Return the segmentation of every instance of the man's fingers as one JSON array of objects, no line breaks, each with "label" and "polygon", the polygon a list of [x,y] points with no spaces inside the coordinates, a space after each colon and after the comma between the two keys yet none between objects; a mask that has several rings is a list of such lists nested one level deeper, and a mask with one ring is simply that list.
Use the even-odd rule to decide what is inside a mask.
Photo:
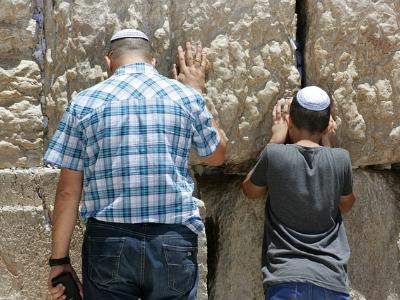
[{"label": "man's fingers", "polygon": [[277,118],[276,113],[277,105],[276,103],[272,111],[273,122],[277,121],[276,120],[276,116]]},{"label": "man's fingers", "polygon": [[191,44],[190,42],[186,42],[186,63],[188,67],[191,67],[193,64],[193,57]]},{"label": "man's fingers", "polygon": [[64,293],[65,287],[61,284],[60,284],[55,287],[54,287],[49,290],[51,295],[52,299],[62,299],[62,297]]},{"label": "man's fingers", "polygon": [[207,55],[205,51],[203,50],[202,49],[201,56],[201,63],[200,67],[202,72],[205,73],[206,71],[207,66],[208,62]]},{"label": "man's fingers", "polygon": [[194,63],[196,67],[200,67],[202,62],[202,47],[200,42],[197,46],[195,58],[195,62]]},{"label": "man's fingers", "polygon": [[180,71],[184,73],[188,70],[187,69],[185,58],[185,54],[182,47],[180,45],[178,48],[178,62]]},{"label": "man's fingers", "polygon": [[178,78],[178,76],[176,64],[173,64],[171,71],[172,77],[173,79],[177,80]]}]

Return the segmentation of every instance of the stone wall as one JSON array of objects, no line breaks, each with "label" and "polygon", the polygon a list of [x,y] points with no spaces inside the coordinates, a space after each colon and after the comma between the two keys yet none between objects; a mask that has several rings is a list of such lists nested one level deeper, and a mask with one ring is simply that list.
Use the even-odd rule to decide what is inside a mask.
[{"label": "stone wall", "polygon": [[[3,229],[0,239],[0,299],[46,299],[47,261],[49,255],[51,212],[59,170],[43,167],[42,158],[48,143],[66,107],[76,93],[106,78],[103,59],[111,35],[117,30],[128,27],[136,27],[148,34],[156,51],[159,71],[166,76],[175,58],[176,47],[188,40],[206,45],[210,64],[206,84],[207,90],[206,99],[210,110],[219,120],[228,139],[227,164],[224,168],[208,170],[196,164],[193,168],[199,180],[197,188],[205,206],[203,213],[206,219],[208,242],[208,283],[205,277],[207,270],[207,250],[205,236],[201,237],[201,277],[199,299],[209,299],[262,299],[259,264],[264,205],[263,201],[251,202],[243,198],[239,189],[240,181],[270,136],[270,112],[277,98],[292,95],[302,84],[296,67],[295,38],[305,58],[307,84],[321,85],[333,96],[335,118],[340,126],[337,133],[339,145],[350,150],[354,167],[385,164],[385,168],[400,161],[400,86],[400,5],[399,1],[315,0],[205,0],[110,1],[104,0],[2,0],[0,12],[0,225]],[[353,251],[350,273],[354,299],[400,299],[400,245],[399,202],[399,175],[356,171],[356,190],[360,202],[345,221]],[[84,228],[78,223],[72,246],[73,259],[79,269],[79,250]]]},{"label": "stone wall", "polygon": [[306,15],[307,23],[305,57],[308,84],[317,84],[326,89],[332,96],[334,104],[334,113],[340,129],[338,133],[340,144],[351,152],[354,165],[386,164],[400,161],[400,88],[399,84],[400,78],[400,1],[368,1],[348,0],[344,1],[328,0],[326,1],[306,1]]}]

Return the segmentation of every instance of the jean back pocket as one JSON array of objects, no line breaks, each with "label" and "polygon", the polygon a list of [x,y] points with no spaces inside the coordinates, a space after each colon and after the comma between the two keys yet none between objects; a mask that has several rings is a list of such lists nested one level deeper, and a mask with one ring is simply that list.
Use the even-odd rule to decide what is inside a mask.
[{"label": "jean back pocket", "polygon": [[125,238],[113,237],[109,237],[105,238],[101,237],[89,237],[87,241],[88,243],[88,250],[89,272],[89,278],[96,283],[102,285],[106,285],[114,280],[118,275],[119,269],[120,259],[123,249],[125,241]]},{"label": "jean back pocket", "polygon": [[170,289],[180,293],[185,293],[191,290],[195,282],[197,275],[197,247],[177,246],[173,245],[163,244],[163,250],[167,266],[168,274],[168,286]]}]

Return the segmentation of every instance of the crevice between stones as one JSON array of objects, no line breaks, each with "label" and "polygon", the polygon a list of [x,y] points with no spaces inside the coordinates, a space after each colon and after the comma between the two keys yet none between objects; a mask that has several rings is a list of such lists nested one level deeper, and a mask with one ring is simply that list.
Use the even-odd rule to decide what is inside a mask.
[{"label": "crevice between stones", "polygon": [[296,6],[295,11],[297,16],[296,37],[296,66],[299,71],[301,78],[301,87],[306,86],[306,69],[304,53],[305,49],[307,30],[307,21],[306,4],[306,0],[296,0]]},{"label": "crevice between stones", "polygon": [[41,201],[42,202],[43,222],[43,226],[46,231],[49,232],[51,231],[51,219],[50,212],[47,206],[46,199],[46,198],[42,189],[42,181],[40,180],[41,176],[39,174],[39,178],[34,177],[35,186],[35,190],[38,197]]},{"label": "crevice between stones", "polygon": [[31,2],[35,3],[34,11],[32,17],[36,22],[37,43],[33,51],[32,56],[40,68],[42,89],[40,95],[40,102],[42,115],[43,133],[42,142],[43,140],[43,153],[44,151],[44,147],[48,132],[48,120],[44,113],[45,111],[45,71],[44,66],[45,62],[46,44],[44,22],[45,21],[44,12],[44,0],[34,0]]}]

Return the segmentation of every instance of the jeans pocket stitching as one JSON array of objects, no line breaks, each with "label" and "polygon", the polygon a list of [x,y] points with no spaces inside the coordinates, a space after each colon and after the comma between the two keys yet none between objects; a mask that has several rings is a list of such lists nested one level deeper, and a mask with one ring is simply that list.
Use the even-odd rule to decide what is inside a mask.
[{"label": "jeans pocket stitching", "polygon": [[[89,255],[88,258],[89,268],[90,266],[89,272],[89,276],[91,280],[99,284],[104,285],[105,285],[115,280],[117,274],[118,274],[120,266],[120,260],[123,248],[124,248],[125,243],[125,239],[121,239],[117,240],[120,242],[119,248],[117,252],[117,255]],[[93,263],[91,258],[96,258],[94,257],[101,258],[100,260],[103,260],[107,258],[114,258],[116,259],[115,264],[111,273],[111,277],[110,279],[101,281],[94,278],[93,271],[94,268]],[[96,240],[94,239],[90,239],[91,241]]]},{"label": "jeans pocket stitching", "polygon": [[[195,257],[195,263],[187,264],[178,264],[171,261],[168,257],[167,252],[169,251],[182,252],[195,252],[194,256],[197,255],[198,247],[190,247],[176,246],[164,244],[162,244],[163,249],[165,261],[167,266],[168,286],[170,289],[182,294],[186,292],[189,287],[193,285],[195,280],[197,269],[197,261]],[[191,268],[191,273],[190,280],[186,280],[187,284],[184,288],[177,288],[175,282],[176,284],[176,276],[174,276],[174,272],[173,268],[181,267],[185,269]]]}]

